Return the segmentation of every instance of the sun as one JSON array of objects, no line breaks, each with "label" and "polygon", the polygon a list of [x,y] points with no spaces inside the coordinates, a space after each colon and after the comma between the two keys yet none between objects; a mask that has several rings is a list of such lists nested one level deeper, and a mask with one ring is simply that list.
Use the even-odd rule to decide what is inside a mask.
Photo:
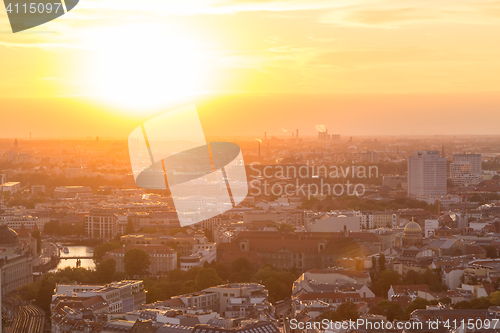
[{"label": "sun", "polygon": [[203,78],[201,64],[201,52],[198,44],[178,32],[158,24],[135,24],[110,28],[96,31],[89,40],[89,45],[92,55],[84,67],[87,85],[91,95],[117,109],[137,114],[155,110],[201,92],[201,83]]}]

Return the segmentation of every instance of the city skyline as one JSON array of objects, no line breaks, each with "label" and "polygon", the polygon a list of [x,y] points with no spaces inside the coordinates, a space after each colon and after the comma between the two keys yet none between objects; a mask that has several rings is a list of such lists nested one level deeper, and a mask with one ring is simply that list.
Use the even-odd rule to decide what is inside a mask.
[{"label": "city skyline", "polygon": [[[1,137],[17,137],[38,132],[38,137],[82,137],[95,135],[120,137],[145,119],[177,107],[195,104],[215,130],[226,135],[255,135],[265,131],[277,134],[281,128],[300,128],[303,135],[314,135],[314,125],[324,124],[334,133],[345,135],[415,134],[497,134],[500,83],[494,74],[499,67],[497,45],[493,43],[500,23],[495,2],[482,1],[457,3],[409,2],[399,4],[389,1],[360,0],[336,4],[321,0],[309,1],[197,1],[189,6],[150,0],[141,11],[133,1],[126,1],[118,10],[114,1],[86,0],[62,17],[41,26],[16,34],[6,33],[0,34],[1,71],[6,79],[0,83],[0,101],[3,124]],[[0,31],[10,31],[6,13],[0,10]],[[260,22],[258,29],[253,23],[256,19]]]}]

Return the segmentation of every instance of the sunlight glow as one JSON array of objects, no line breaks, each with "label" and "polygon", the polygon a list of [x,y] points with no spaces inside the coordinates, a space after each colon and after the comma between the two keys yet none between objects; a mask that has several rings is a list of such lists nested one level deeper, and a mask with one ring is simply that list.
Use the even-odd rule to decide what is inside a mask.
[{"label": "sunlight glow", "polygon": [[157,24],[133,25],[128,26],[95,31],[89,40],[89,47],[94,55],[90,60],[85,74],[91,95],[96,96],[100,101],[128,112],[139,114],[164,106],[200,92],[201,83],[200,57],[201,53],[194,42],[184,37],[176,31],[169,30]]}]

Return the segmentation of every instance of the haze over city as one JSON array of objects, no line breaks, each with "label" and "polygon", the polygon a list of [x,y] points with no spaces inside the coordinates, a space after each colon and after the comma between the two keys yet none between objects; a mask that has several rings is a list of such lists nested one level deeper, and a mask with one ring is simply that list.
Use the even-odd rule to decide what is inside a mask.
[{"label": "haze over city", "polygon": [[5,10],[0,6],[0,329],[0,333],[418,333],[497,333],[500,327],[500,43],[500,1],[360,0],[55,0],[4,0]]}]

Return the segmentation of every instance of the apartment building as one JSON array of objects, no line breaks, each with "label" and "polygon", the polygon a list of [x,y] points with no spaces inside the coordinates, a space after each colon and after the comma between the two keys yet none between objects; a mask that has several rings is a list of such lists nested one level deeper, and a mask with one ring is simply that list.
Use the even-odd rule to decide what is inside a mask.
[{"label": "apartment building", "polygon": [[144,290],[143,281],[137,280],[122,280],[122,281],[104,285],[63,284],[57,284],[55,292],[52,297],[53,302],[57,297],[70,296],[81,298],[89,298],[97,296],[101,296],[108,304],[110,313],[123,313],[139,309],[146,301],[146,293]]},{"label": "apartment building", "polygon": [[117,210],[109,209],[91,209],[88,215],[85,216],[85,230],[88,236],[95,238],[102,238],[106,239],[113,238],[118,234],[124,233],[128,222],[127,215],[121,213]]}]

